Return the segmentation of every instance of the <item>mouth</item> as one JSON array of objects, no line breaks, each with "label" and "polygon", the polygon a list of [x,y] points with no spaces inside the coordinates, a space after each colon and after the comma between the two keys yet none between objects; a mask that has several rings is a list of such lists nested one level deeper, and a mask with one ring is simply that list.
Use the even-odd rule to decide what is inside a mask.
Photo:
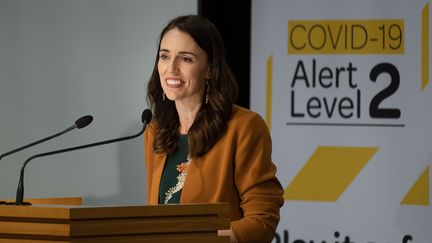
[{"label": "mouth", "polygon": [[185,82],[179,79],[169,78],[167,78],[166,81],[167,86],[171,88],[176,88],[181,86],[181,85]]}]

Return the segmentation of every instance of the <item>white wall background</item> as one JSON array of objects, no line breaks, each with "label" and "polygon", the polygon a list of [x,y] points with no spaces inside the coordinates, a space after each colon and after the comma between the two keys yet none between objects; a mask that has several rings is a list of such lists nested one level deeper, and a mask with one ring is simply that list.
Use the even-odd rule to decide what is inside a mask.
[{"label": "white wall background", "polygon": [[[316,242],[397,243],[401,242],[432,243],[431,180],[428,176],[418,193],[425,198],[426,203],[401,203],[424,170],[429,174],[432,167],[432,108],[432,83],[430,79],[425,89],[421,90],[421,53],[426,52],[432,61],[431,50],[428,54],[421,46],[422,31],[421,26],[423,9],[431,7],[429,0],[404,1],[386,0],[375,1],[339,0],[312,1],[296,0],[252,0],[251,70],[251,108],[265,117],[269,111],[266,106],[267,99],[271,99],[271,128],[273,143],[273,158],[278,168],[277,175],[285,189],[290,187],[305,167],[311,165],[310,160],[318,148],[328,147],[377,148],[376,154],[369,159],[365,165],[335,200],[322,200],[317,197],[301,198],[287,198],[281,210],[281,220],[276,231],[279,236],[273,243],[292,242]],[[378,21],[383,26],[383,20],[403,20],[404,51],[400,54],[357,54],[351,51],[343,54],[328,53],[294,54],[288,52],[290,37],[289,21],[311,21],[315,24],[326,20],[340,21],[349,26],[349,20],[361,21],[362,26],[366,21]],[[352,97],[353,91],[343,87],[326,89],[318,85],[314,88],[304,88],[302,80],[292,87],[298,61],[303,61],[310,83],[313,76],[317,77],[322,67],[333,69],[352,63],[358,69],[351,77],[362,93],[361,118],[342,119],[341,115],[313,117],[294,117],[292,113],[295,102],[296,112],[305,112],[307,99],[314,97],[330,100],[343,97]],[[400,76],[400,84],[396,92],[383,102],[379,108],[398,108],[401,112],[400,119],[374,118],[369,115],[370,101],[382,90],[390,84],[389,76],[383,75],[375,82],[370,81],[369,72],[379,63],[390,63],[396,67]],[[318,168],[311,173],[302,188],[319,188],[321,196],[338,187],[320,188],[330,180],[321,176],[332,174]],[[380,123],[405,124],[405,127],[331,126],[309,126],[304,124],[318,122],[354,124]],[[272,55],[272,96],[266,94],[267,70],[267,61]],[[342,166],[333,166],[332,161],[321,157],[320,161],[338,174],[332,178],[346,175]],[[377,37],[380,30],[369,28],[368,33],[370,38]],[[340,81],[346,85],[349,78],[341,76]],[[314,75],[312,60],[316,60],[316,70]],[[349,159],[345,159],[345,165],[355,164]],[[432,46],[432,35],[428,35],[429,46]],[[296,92],[296,99],[292,99],[292,91]],[[429,17],[429,32],[432,25]],[[293,125],[294,121],[304,125]],[[304,37],[296,40],[306,41]]]},{"label": "white wall background", "polygon": [[[15,198],[20,166],[27,158],[38,153],[135,134],[142,128],[141,113],[147,106],[145,95],[146,82],[151,73],[156,53],[158,36],[163,26],[174,16],[185,14],[197,13],[197,0],[74,0],[0,0],[0,154],[58,132],[73,124],[76,119],[89,113],[95,118],[91,125],[80,130],[76,130],[48,142],[7,157],[0,161],[0,198]],[[25,197],[51,197],[82,196],[85,204],[93,205],[116,204],[143,204],[146,200],[146,178],[143,159],[143,139],[140,137],[129,141],[32,160],[26,168],[25,187]]]}]

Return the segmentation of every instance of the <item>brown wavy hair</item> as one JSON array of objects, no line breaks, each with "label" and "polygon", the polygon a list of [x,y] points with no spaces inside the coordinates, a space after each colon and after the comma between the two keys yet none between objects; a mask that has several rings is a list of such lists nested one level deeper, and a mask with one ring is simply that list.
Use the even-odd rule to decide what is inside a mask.
[{"label": "brown wavy hair", "polygon": [[204,94],[201,107],[197,114],[193,123],[189,130],[188,134],[189,152],[190,156],[202,156],[215,144],[226,131],[228,122],[231,117],[233,104],[237,98],[238,92],[236,81],[230,69],[227,64],[223,42],[221,37],[215,26],[206,18],[195,15],[188,15],[173,18],[162,31],[160,35],[158,49],[152,74],[148,82],[147,89],[147,101],[153,112],[153,121],[155,125],[155,138],[153,146],[156,153],[164,153],[171,154],[177,151],[180,124],[178,114],[174,102],[168,99],[163,100],[163,91],[161,86],[158,68],[159,55],[161,40],[168,31],[175,28],[190,35],[202,50],[206,51],[210,72],[209,79],[206,86],[208,101],[206,104]]}]

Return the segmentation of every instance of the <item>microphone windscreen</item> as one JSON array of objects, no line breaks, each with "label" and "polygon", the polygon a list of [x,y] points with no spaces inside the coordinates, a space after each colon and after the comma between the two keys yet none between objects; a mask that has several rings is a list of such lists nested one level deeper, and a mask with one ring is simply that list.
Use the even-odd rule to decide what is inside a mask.
[{"label": "microphone windscreen", "polygon": [[142,114],[142,121],[143,123],[147,123],[147,124],[151,121],[152,117],[152,113],[150,109],[145,109]]},{"label": "microphone windscreen", "polygon": [[75,121],[76,126],[79,130],[80,129],[87,126],[93,121],[93,117],[91,115],[88,115],[84,116]]}]

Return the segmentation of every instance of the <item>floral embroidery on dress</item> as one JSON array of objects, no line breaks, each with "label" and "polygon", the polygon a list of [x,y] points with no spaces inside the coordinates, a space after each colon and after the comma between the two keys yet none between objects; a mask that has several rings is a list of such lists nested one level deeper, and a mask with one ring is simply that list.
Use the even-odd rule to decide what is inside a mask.
[{"label": "floral embroidery on dress", "polygon": [[188,171],[189,166],[191,162],[189,155],[187,157],[188,162],[184,162],[178,165],[177,166],[176,170],[181,173],[177,176],[177,184],[173,187],[169,188],[167,192],[165,193],[165,197],[164,204],[168,204],[168,202],[172,197],[174,194],[178,192],[183,188],[184,184]]}]

